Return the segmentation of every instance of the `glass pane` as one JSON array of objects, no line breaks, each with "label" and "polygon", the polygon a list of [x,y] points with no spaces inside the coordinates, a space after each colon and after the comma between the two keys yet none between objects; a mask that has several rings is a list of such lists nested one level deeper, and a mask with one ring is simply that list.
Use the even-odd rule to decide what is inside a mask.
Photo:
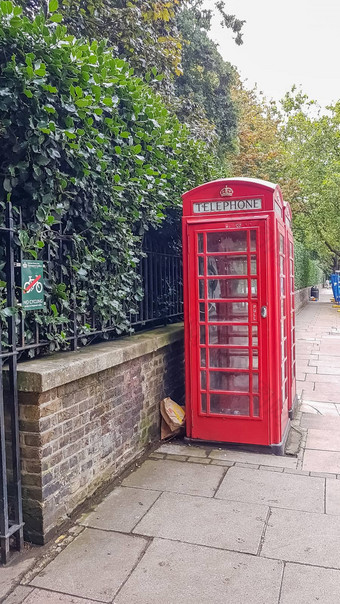
[{"label": "glass pane", "polygon": [[259,417],[259,398],[258,396],[254,396],[253,399],[253,414],[255,417]]},{"label": "glass pane", "polygon": [[201,344],[205,344],[205,326],[200,326],[200,342]]},{"label": "glass pane", "polygon": [[259,391],[259,384],[258,375],[257,373],[253,373],[252,377],[253,381],[253,391],[254,393],[258,393]]},{"label": "glass pane", "polygon": [[248,350],[238,349],[216,348],[209,348],[209,363],[210,367],[225,368],[234,368],[249,369],[249,354]]},{"label": "glass pane", "polygon": [[282,275],[281,280],[281,295],[284,295],[285,291],[285,279]]},{"label": "glass pane", "polygon": [[245,415],[249,416],[249,396],[239,395],[217,394],[210,394],[210,409],[211,413],[215,413],[229,415]]},{"label": "glass pane", "polygon": [[205,303],[200,303],[199,305],[200,317],[200,321],[205,321]]},{"label": "glass pane", "polygon": [[244,302],[228,302],[224,303],[219,302],[208,304],[208,315],[209,321],[218,322],[248,322],[248,303]]},{"label": "glass pane", "polygon": [[251,256],[251,275],[256,275],[257,273],[257,261],[256,256]]},{"label": "glass pane", "polygon": [[256,251],[256,232],[255,230],[251,230],[250,233],[250,251]]},{"label": "glass pane", "polygon": [[207,252],[222,252],[243,251],[247,251],[247,231],[235,231],[233,232],[211,233],[207,233]]},{"label": "glass pane", "polygon": [[202,393],[201,396],[201,411],[204,413],[206,413],[207,409],[207,397],[205,393]]},{"label": "glass pane", "polygon": [[209,326],[209,344],[222,345],[233,345],[246,346],[249,344],[248,331],[248,326],[242,325],[218,325],[214,326]]},{"label": "glass pane", "polygon": [[210,371],[210,389],[213,390],[236,391],[245,392],[249,391],[249,373],[236,373]]},{"label": "glass pane", "polygon": [[253,298],[256,298],[257,296],[257,279],[252,279],[251,282],[251,294]]},{"label": "glass pane", "polygon": [[201,388],[202,390],[206,390],[206,373],[205,371],[201,371]]},{"label": "glass pane", "polygon": [[280,233],[280,253],[284,254],[284,238]]},{"label": "glass pane", "polygon": [[284,259],[281,255],[280,257],[280,273],[283,274],[284,274],[285,270],[284,272]]},{"label": "glass pane", "polygon": [[247,256],[207,256],[208,271],[208,275],[247,275]]},{"label": "glass pane", "polygon": [[204,275],[204,258],[200,256],[198,258],[198,274],[200,275]]},{"label": "glass pane", "polygon": [[204,291],[204,282],[203,280],[199,280],[199,297],[200,299],[204,299],[205,298]]},{"label": "glass pane", "polygon": [[204,348],[203,347],[200,351],[201,363],[201,367],[205,367],[206,365],[206,349]]},{"label": "glass pane", "polygon": [[258,352],[257,350],[253,350],[252,352],[253,356],[253,369],[258,369]]},{"label": "glass pane", "polygon": [[240,298],[248,296],[248,284],[247,279],[209,279],[208,282],[208,295],[209,299],[228,298]]},{"label": "glass pane", "polygon": [[198,234],[198,251],[199,253],[203,253],[203,234],[199,233],[201,234]]},{"label": "glass pane", "polygon": [[254,346],[258,346],[258,326],[252,326],[252,343]]}]

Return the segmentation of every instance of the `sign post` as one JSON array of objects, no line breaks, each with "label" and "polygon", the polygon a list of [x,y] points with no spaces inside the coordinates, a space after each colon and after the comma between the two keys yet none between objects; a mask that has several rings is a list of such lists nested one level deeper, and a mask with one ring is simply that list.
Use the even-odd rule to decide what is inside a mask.
[{"label": "sign post", "polygon": [[38,310],[44,308],[44,296],[43,273],[43,261],[33,260],[23,260],[21,268],[22,305],[25,310]]}]

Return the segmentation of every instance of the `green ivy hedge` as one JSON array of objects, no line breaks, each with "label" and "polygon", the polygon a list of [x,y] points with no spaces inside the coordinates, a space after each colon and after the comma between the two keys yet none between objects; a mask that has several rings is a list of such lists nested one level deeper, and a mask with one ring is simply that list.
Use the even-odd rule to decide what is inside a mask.
[{"label": "green ivy hedge", "polygon": [[295,267],[295,286],[296,290],[322,283],[324,278],[323,272],[318,263],[317,260],[311,258],[311,252],[305,248],[301,242],[295,240],[295,251],[294,255]]},{"label": "green ivy hedge", "polygon": [[[57,0],[50,0],[48,18],[40,14],[32,21],[22,15],[21,9],[8,1],[0,1],[0,214],[4,212],[7,200],[11,200],[16,211],[21,210],[23,221],[18,237],[25,257],[42,258],[48,242],[52,256],[58,264],[58,245],[55,233],[60,230],[65,238],[72,241],[73,251],[63,267],[65,278],[61,286],[52,270],[46,285],[48,308],[38,313],[41,329],[58,346],[69,335],[68,324],[70,315],[78,317],[80,334],[90,327],[83,321],[84,313],[94,312],[102,327],[113,320],[119,334],[129,329],[128,314],[142,295],[138,275],[142,239],[145,231],[160,224],[167,209],[179,207],[182,192],[217,176],[216,163],[203,142],[193,140],[187,128],[168,112],[162,101],[145,82],[135,76],[125,60],[115,59],[105,41],[89,41],[72,37],[61,23]],[[161,78],[154,69],[151,78]]]}]

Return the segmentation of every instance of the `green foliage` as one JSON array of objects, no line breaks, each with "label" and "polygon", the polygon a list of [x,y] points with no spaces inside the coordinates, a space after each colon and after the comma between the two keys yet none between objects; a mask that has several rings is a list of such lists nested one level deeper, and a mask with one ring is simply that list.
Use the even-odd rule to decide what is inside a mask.
[{"label": "green foliage", "polygon": [[[91,40],[98,40],[107,39],[112,47],[113,56],[127,59],[136,74],[144,76],[149,73],[151,78],[158,88],[161,80],[163,92],[169,94],[172,89],[173,77],[181,73],[181,39],[177,28],[176,17],[184,0],[59,0],[58,10],[63,16],[63,22],[68,27],[68,31],[77,37],[83,36]],[[20,0],[21,5],[26,13],[31,16],[37,13],[44,3],[39,0]],[[153,69],[159,76],[159,80],[154,79]]]},{"label": "green foliage", "polygon": [[[127,59],[136,74],[145,77],[161,93],[167,104],[168,109],[190,128],[192,136],[197,140],[204,140],[214,147],[220,158],[224,159],[225,150],[229,150],[235,134],[236,122],[235,108],[230,93],[235,69],[221,57],[216,44],[209,37],[213,16],[218,16],[222,26],[234,34],[236,44],[241,44],[243,21],[225,11],[225,2],[221,0],[211,3],[214,8],[206,9],[203,0],[60,0],[58,10],[70,32],[77,36],[83,35],[91,39],[108,39],[114,56]],[[39,0],[19,0],[27,14],[33,15],[43,3]]]},{"label": "green foliage", "polygon": [[[113,321],[119,333],[129,328],[126,316],[142,295],[137,275],[143,234],[151,226],[159,226],[167,209],[179,207],[181,192],[215,176],[212,159],[207,153],[204,143],[193,141],[186,127],[169,113],[159,97],[138,77],[124,60],[113,58],[112,51],[105,43],[74,38],[59,21],[56,2],[51,0],[47,18],[40,14],[32,21],[10,2],[0,2],[0,124],[2,139],[0,154],[0,209],[3,213],[7,198],[22,212],[23,226],[18,235],[25,255],[42,258],[46,242],[51,246],[50,274],[46,286],[51,313],[42,311],[38,317],[49,338],[59,345],[65,340],[64,330],[72,311],[79,317],[79,330],[84,333],[88,328],[80,322],[80,314],[92,310],[101,320],[101,328]],[[54,268],[60,261],[56,235],[60,228],[63,234],[65,283],[57,283]]]},{"label": "green foliage", "polygon": [[295,273],[295,288],[296,290],[322,283],[324,274],[319,262],[311,257],[311,252],[305,248],[305,247],[300,241],[295,241],[294,251]]},{"label": "green foliage", "polygon": [[309,248],[317,253],[321,259],[329,262],[335,255],[340,257],[340,147],[339,143],[340,101],[328,108],[327,114],[320,114],[312,100],[293,89],[292,93],[287,94],[283,102],[282,127],[282,137],[284,145],[285,161],[285,176],[293,186],[287,189],[288,193],[287,197],[291,201],[295,218],[295,229],[299,239],[303,240]]},{"label": "green foliage", "polygon": [[182,60],[183,74],[176,79],[175,86],[176,94],[179,98],[177,105],[177,114],[190,128],[194,136],[205,140],[212,145],[220,158],[224,159],[226,151],[230,151],[236,131],[236,109],[231,97],[231,92],[236,73],[234,68],[222,58],[217,46],[208,35],[211,27],[212,11],[206,11],[201,8],[203,3],[199,1],[194,3],[188,3],[187,7],[178,14],[178,25],[183,38]]}]

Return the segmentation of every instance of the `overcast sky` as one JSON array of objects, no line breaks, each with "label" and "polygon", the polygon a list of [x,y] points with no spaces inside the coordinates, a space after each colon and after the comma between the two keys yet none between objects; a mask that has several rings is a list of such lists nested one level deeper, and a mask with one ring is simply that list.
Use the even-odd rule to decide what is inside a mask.
[{"label": "overcast sky", "polygon": [[[229,30],[223,30],[215,20],[211,36],[219,45],[219,49],[224,58],[237,67],[243,80],[247,79],[248,88],[257,83],[259,89],[269,98],[280,99],[293,84],[301,85],[304,92],[324,106],[340,99],[340,0],[226,0],[227,12],[247,21],[244,25],[244,42],[242,46],[236,45]],[[206,7],[214,7],[214,0],[206,0]]]}]

